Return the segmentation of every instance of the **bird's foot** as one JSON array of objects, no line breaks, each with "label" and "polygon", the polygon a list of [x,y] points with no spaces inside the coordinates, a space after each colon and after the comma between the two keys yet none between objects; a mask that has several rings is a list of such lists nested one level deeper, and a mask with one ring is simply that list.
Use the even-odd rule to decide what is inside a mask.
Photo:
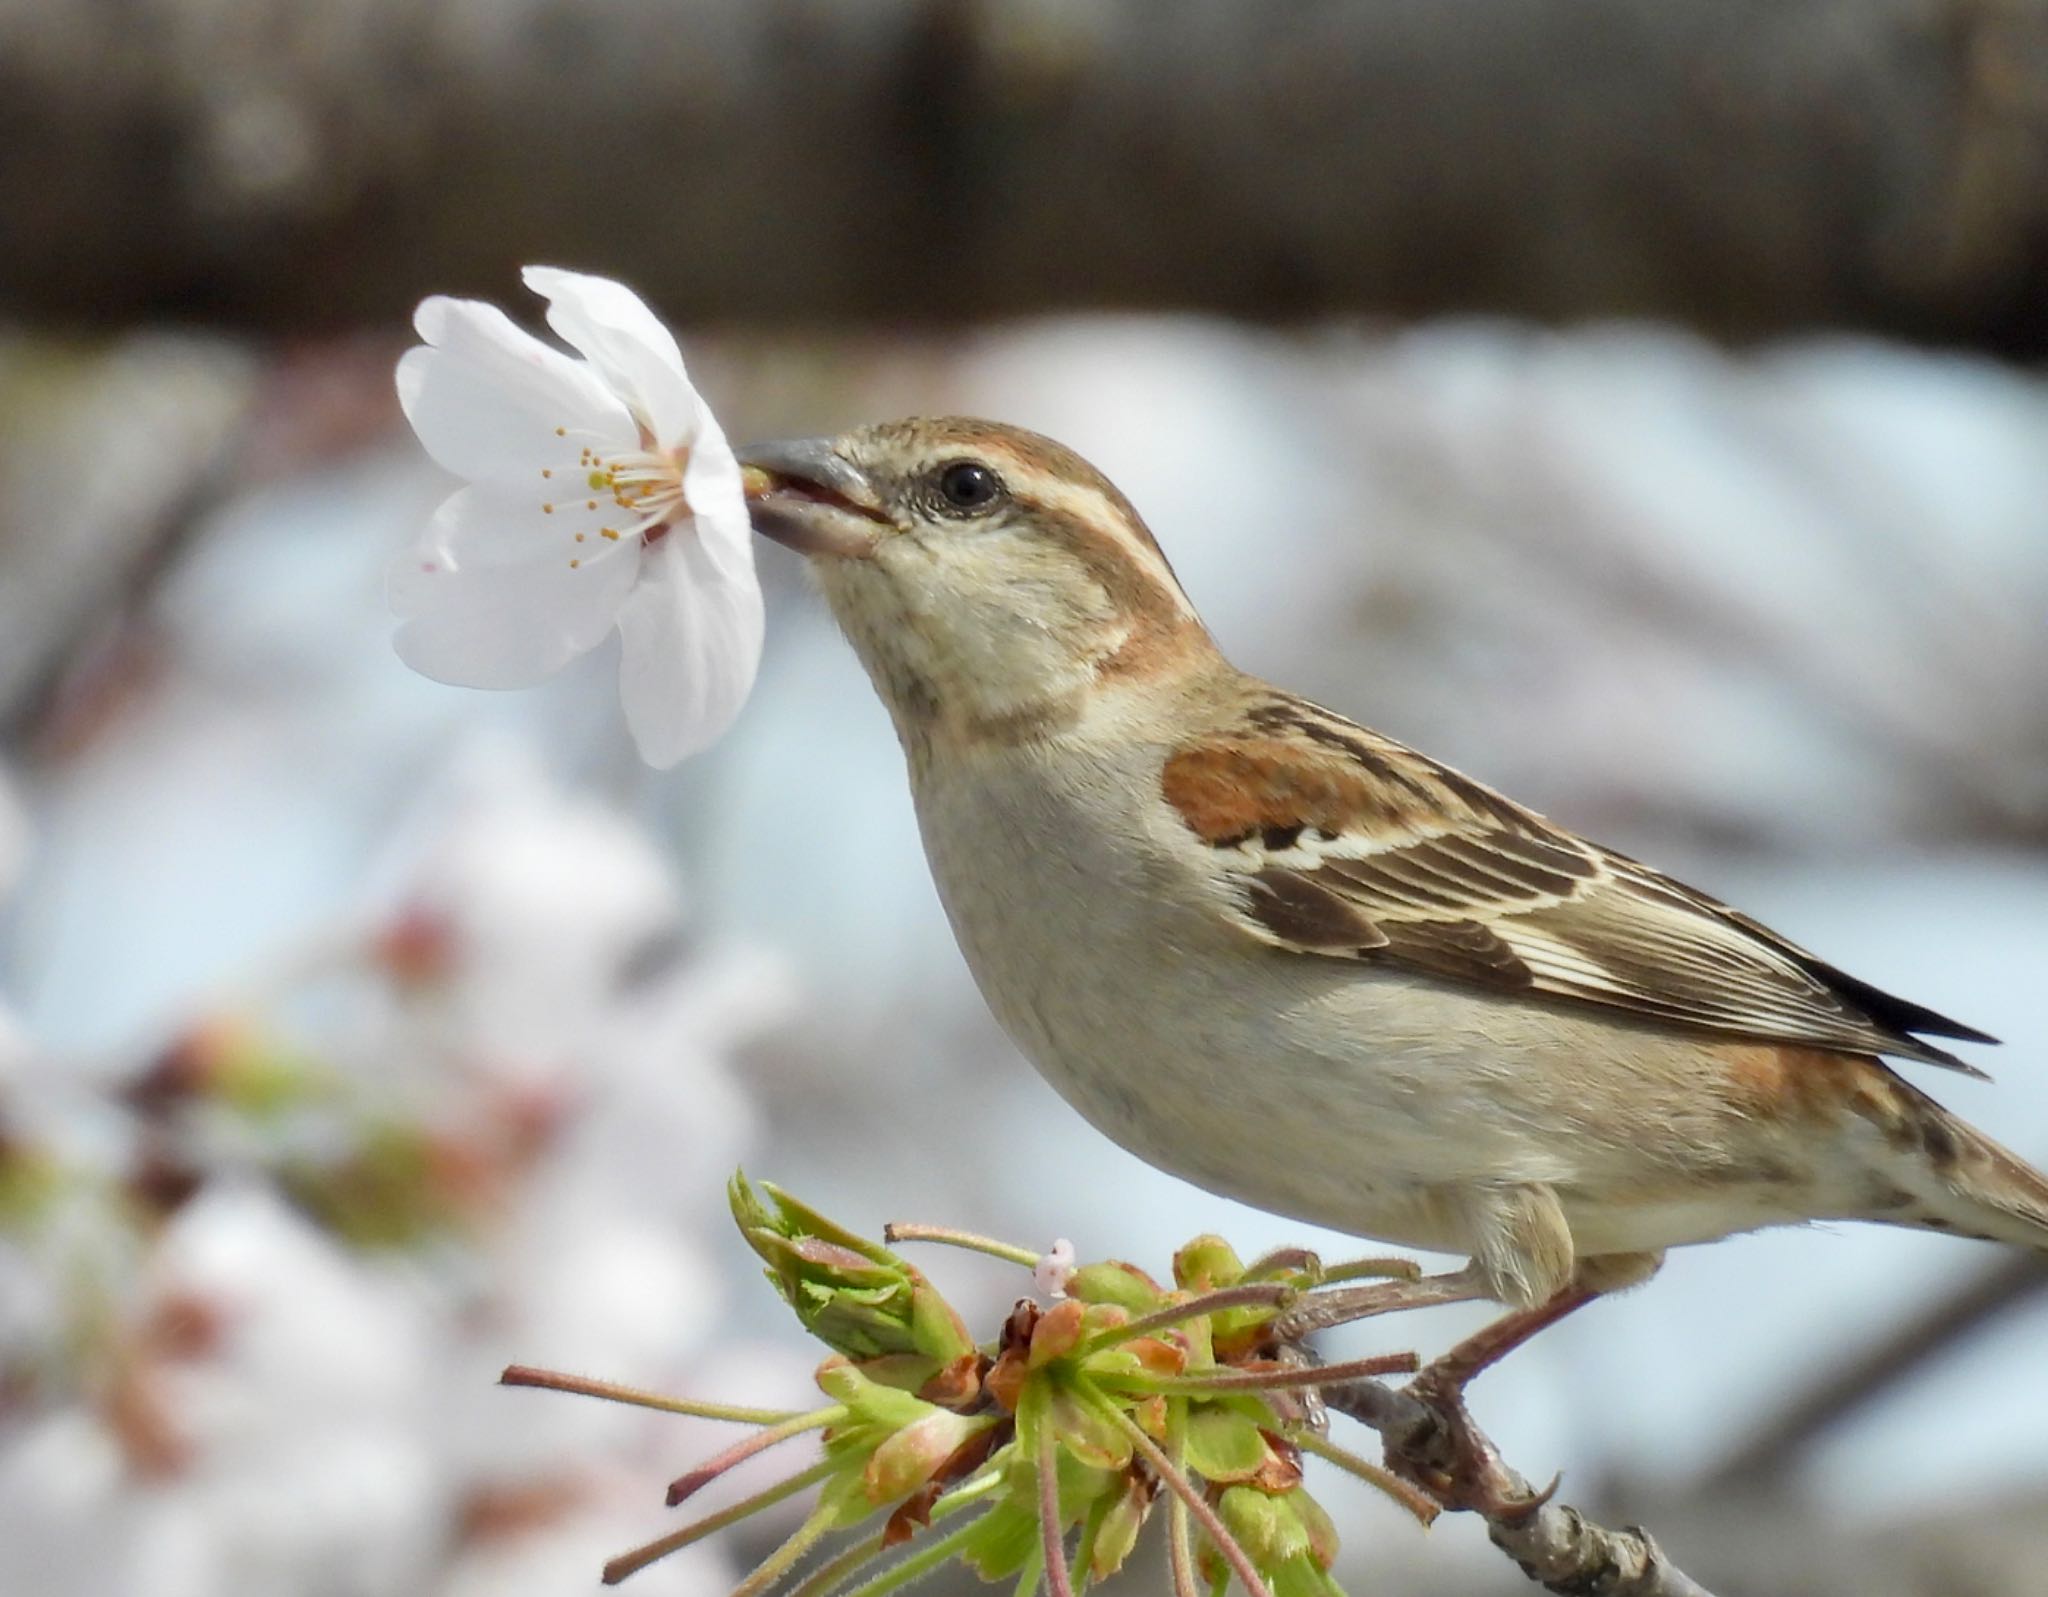
[{"label": "bird's foot", "polygon": [[1403,1390],[1426,1409],[1428,1416],[1401,1437],[1387,1439],[1386,1460],[1389,1468],[1439,1501],[1446,1509],[1474,1511],[1490,1521],[1519,1522],[1539,1510],[1558,1491],[1561,1475],[1539,1492],[1532,1492],[1506,1465],[1494,1444],[1477,1428],[1466,1405],[1463,1391],[1464,1377],[1442,1362],[1425,1368]]}]

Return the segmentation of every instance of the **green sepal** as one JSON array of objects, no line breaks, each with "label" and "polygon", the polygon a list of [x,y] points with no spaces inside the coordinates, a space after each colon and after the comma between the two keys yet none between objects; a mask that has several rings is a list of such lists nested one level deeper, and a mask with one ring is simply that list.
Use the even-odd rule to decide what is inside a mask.
[{"label": "green sepal", "polygon": [[1082,1464],[1098,1470],[1123,1471],[1130,1466],[1133,1450],[1128,1434],[1093,1405],[1063,1387],[1052,1387],[1038,1422],[1051,1424],[1062,1447]]},{"label": "green sepal", "polygon": [[1335,1524],[1319,1502],[1303,1487],[1288,1494],[1308,1538],[1310,1553],[1318,1567],[1327,1572],[1334,1566],[1340,1548],[1339,1535]]},{"label": "green sepal", "polygon": [[937,1413],[951,1413],[900,1389],[871,1379],[857,1366],[839,1359],[828,1359],[814,1375],[817,1386],[828,1396],[848,1407],[858,1420],[896,1430]]},{"label": "green sepal", "polygon": [[1204,1403],[1191,1406],[1186,1425],[1185,1458],[1186,1467],[1207,1481],[1218,1483],[1250,1480],[1267,1464],[1271,1451],[1257,1420],[1218,1404]]},{"label": "green sepal", "polygon": [[978,1349],[957,1311],[913,1268],[905,1265],[912,1282],[910,1305],[910,1340],[915,1351],[943,1368]]},{"label": "green sepal", "polygon": [[1036,1510],[1016,1501],[1003,1501],[992,1508],[974,1525],[974,1534],[963,1544],[961,1559],[989,1582],[1016,1575],[1041,1545]]}]

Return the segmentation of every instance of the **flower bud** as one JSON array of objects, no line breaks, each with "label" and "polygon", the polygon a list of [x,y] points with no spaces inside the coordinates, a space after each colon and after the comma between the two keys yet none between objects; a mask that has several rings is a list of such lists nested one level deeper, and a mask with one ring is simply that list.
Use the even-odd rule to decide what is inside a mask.
[{"label": "flower bud", "polygon": [[1151,1277],[1134,1265],[1112,1260],[1080,1266],[1069,1274],[1066,1284],[1066,1297],[1093,1304],[1113,1304],[1141,1316],[1160,1306],[1164,1300],[1164,1292]]},{"label": "flower bud", "polygon": [[967,1417],[944,1409],[931,1409],[927,1414],[894,1432],[874,1450],[863,1470],[863,1485],[870,1502],[876,1506],[903,1498],[933,1476],[971,1437],[995,1424],[994,1416]]},{"label": "flower bud", "polygon": [[1194,1239],[1175,1254],[1173,1268],[1176,1283],[1185,1291],[1204,1292],[1236,1285],[1243,1276],[1243,1264],[1231,1245],[1219,1236],[1208,1234]]},{"label": "flower bud", "polygon": [[1126,1477],[1120,1494],[1105,1513],[1097,1528],[1089,1558],[1089,1572],[1092,1580],[1101,1581],[1117,1571],[1130,1555],[1157,1494],[1156,1482],[1134,1474]]},{"label": "flower bud", "polygon": [[901,1372],[911,1387],[974,1352],[974,1346],[957,1314],[919,1272],[891,1252],[844,1229],[769,1183],[756,1188],[740,1173],[728,1187],[732,1210],[743,1237],[768,1266],[767,1274],[807,1330],[831,1348],[857,1360],[914,1354],[929,1365]]}]

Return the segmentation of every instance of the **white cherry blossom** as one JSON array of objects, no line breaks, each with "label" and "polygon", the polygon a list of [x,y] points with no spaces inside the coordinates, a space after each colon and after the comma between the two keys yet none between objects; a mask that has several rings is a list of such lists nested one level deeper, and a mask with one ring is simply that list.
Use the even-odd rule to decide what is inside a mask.
[{"label": "white cherry blossom", "polygon": [[511,688],[536,684],[619,629],[623,639],[620,686],[627,723],[645,760],[665,767],[709,745],[728,727],[752,685],[762,644],[763,610],[739,468],[717,421],[689,381],[675,339],[638,297],[617,282],[554,268],[527,267],[524,282],[548,300],[547,322],[581,359],[527,334],[492,304],[437,296],[421,302],[414,320],[424,345],[405,352],[396,369],[401,406],[431,457],[468,483],[447,499],[389,575],[390,602],[402,621],[394,642],[407,665],[436,680],[461,686]]}]

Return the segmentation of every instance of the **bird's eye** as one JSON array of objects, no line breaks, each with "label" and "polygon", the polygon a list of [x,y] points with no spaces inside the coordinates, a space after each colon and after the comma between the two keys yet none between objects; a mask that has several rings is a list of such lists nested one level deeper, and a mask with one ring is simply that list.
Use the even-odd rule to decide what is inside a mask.
[{"label": "bird's eye", "polygon": [[939,493],[950,508],[962,511],[979,510],[994,502],[1003,493],[1003,484],[995,472],[985,465],[972,461],[959,461],[946,466],[938,476]]}]

